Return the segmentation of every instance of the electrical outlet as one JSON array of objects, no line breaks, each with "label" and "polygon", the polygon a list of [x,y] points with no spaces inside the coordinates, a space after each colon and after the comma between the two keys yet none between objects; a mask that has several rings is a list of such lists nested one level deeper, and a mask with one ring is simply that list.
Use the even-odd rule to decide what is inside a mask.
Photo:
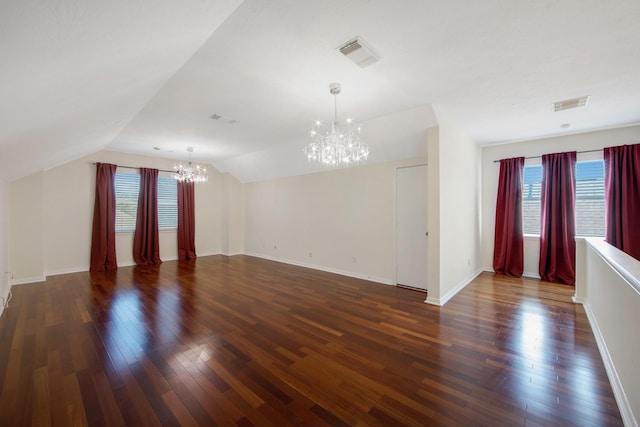
[{"label": "electrical outlet", "polygon": [[277,250],[277,245],[274,245],[273,249],[274,247],[274,250]]},{"label": "electrical outlet", "polygon": [[358,261],[357,262],[357,257],[354,256],[353,259],[353,263],[357,263]]},{"label": "electrical outlet", "polygon": [[309,252],[308,255],[309,258],[312,258],[313,255],[312,252]]}]

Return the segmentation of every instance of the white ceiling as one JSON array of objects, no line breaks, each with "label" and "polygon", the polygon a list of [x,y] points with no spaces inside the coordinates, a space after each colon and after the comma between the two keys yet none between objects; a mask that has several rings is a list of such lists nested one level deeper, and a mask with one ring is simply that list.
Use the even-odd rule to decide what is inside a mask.
[{"label": "white ceiling", "polygon": [[[0,5],[0,113],[0,179],[10,180],[104,149],[186,160],[186,146],[194,146],[194,160],[208,162],[246,182],[316,171],[301,155],[311,120],[332,117],[332,99],[327,86],[337,80],[344,88],[338,99],[339,114],[364,122],[364,137],[371,147],[370,163],[426,155],[425,130],[437,123],[431,106],[438,103],[481,145],[621,126],[640,122],[640,0],[538,0],[525,2],[509,0],[388,1],[378,0],[183,0],[179,2],[168,0],[8,0]],[[379,62],[362,70],[335,50],[337,46],[360,35],[383,56]],[[590,94],[591,98],[586,108],[553,113],[552,102]],[[234,124],[209,119],[215,113],[238,121]]]}]

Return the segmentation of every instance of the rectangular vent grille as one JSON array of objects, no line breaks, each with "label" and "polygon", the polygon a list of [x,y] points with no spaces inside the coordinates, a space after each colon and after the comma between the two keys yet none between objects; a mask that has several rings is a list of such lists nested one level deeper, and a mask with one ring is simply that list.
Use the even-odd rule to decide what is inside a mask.
[{"label": "rectangular vent grille", "polygon": [[588,96],[581,97],[562,101],[554,102],[554,112],[556,112],[575,108],[582,107],[586,106],[590,97]]},{"label": "rectangular vent grille", "polygon": [[238,122],[239,121],[235,119],[231,119],[220,115],[216,113],[215,113],[210,116],[211,119],[229,124],[234,124]]},{"label": "rectangular vent grille", "polygon": [[357,40],[356,40],[340,48],[340,52],[346,56],[359,49],[362,47],[358,42]]},{"label": "rectangular vent grille", "polygon": [[359,66],[359,67],[364,68],[379,61],[381,57],[377,52],[360,37],[357,37],[343,44],[337,48],[340,52]]}]

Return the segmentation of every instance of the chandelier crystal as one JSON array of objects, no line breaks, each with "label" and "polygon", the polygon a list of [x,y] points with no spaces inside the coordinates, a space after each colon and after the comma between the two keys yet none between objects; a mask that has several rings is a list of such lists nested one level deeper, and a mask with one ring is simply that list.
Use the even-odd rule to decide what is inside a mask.
[{"label": "chandelier crystal", "polygon": [[174,172],[172,175],[173,178],[180,182],[187,182],[200,183],[208,181],[208,177],[205,168],[201,168],[200,165],[193,166],[191,159],[191,154],[193,151],[193,147],[187,147],[187,151],[189,152],[189,158],[188,165],[178,164],[174,165]]},{"label": "chandelier crystal", "polygon": [[334,119],[329,127],[318,120],[313,124],[309,133],[312,141],[305,146],[304,152],[309,162],[315,161],[325,165],[333,167],[355,165],[367,159],[369,154],[369,146],[360,140],[361,126],[353,123],[351,119],[348,119],[342,124],[338,122],[337,111],[337,95],[341,92],[341,87],[339,83],[332,83],[329,87],[331,95],[334,95]]}]

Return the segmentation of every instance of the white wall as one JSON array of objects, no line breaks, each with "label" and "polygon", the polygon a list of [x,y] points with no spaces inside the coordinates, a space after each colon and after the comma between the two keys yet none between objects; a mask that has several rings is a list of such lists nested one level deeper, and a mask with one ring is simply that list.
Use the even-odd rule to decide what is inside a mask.
[{"label": "white wall", "polygon": [[[8,271],[8,211],[9,201],[8,186],[6,182],[0,180],[0,274],[2,274],[0,281],[0,296],[3,302],[6,301],[10,288],[10,277]],[[0,304],[0,316],[4,308],[2,304]]]},{"label": "white wall", "polygon": [[[439,287],[430,286],[427,302],[442,305],[473,279],[481,271],[480,178],[480,151],[477,145],[462,129],[458,128],[443,109],[438,106],[434,106],[439,125],[437,151],[432,147],[429,153],[430,167],[434,167],[433,156],[437,153],[439,191],[437,205],[439,209]],[[430,195],[429,204],[433,203]],[[432,187],[430,182],[430,192]],[[432,249],[430,244],[430,254]]]},{"label": "white wall", "polygon": [[226,255],[234,255],[243,253],[244,247],[244,223],[245,219],[244,212],[244,185],[231,175],[227,173],[222,174],[222,196],[223,200],[222,225],[221,235],[222,237],[222,253]]},{"label": "white wall", "polygon": [[13,274],[16,282],[28,282],[44,280],[44,236],[43,229],[44,217],[43,194],[43,172],[39,172],[9,184],[9,269]]},{"label": "white wall", "polygon": [[583,303],[597,343],[625,425],[630,426],[637,426],[640,415],[640,370],[637,365],[640,355],[640,335],[633,332],[640,322],[640,262],[623,252],[599,239],[578,239],[576,289],[576,300]]},{"label": "white wall", "polygon": [[[111,163],[125,166],[148,167],[171,170],[174,164],[171,160],[106,151],[102,151],[86,157],[10,183],[9,231],[9,268],[14,274],[16,283],[43,280],[44,276],[69,272],[88,270],[89,264],[95,185],[95,162]],[[209,182],[196,185],[196,251],[200,256],[221,253],[221,174],[210,167]],[[117,261],[120,266],[133,264],[132,247],[133,233],[117,233],[116,238]],[[176,231],[160,231],[160,255],[163,260],[177,259]],[[118,169],[124,171],[135,172],[130,169]]]},{"label": "white wall", "polygon": [[[195,235],[195,242],[196,254],[199,256],[204,256],[216,254],[220,254],[222,249],[221,238],[223,226],[222,221],[222,212],[224,205],[224,201],[221,192],[222,175],[213,166],[207,166],[207,170],[209,179],[208,183],[199,183],[195,185],[195,220],[196,224]],[[176,242],[177,237],[172,241]],[[177,251],[177,242],[175,247]]]},{"label": "white wall", "polygon": [[[640,143],[640,126],[629,127],[600,131],[515,143],[482,147],[482,265],[484,270],[492,271],[496,201],[499,170],[499,163],[493,162],[500,159],[523,156],[528,157],[557,152],[598,150],[605,147]],[[525,274],[534,277],[538,277],[539,244],[538,238],[525,238],[524,249]],[[578,161],[592,160],[602,158],[602,151],[595,153],[578,154]],[[540,164],[541,159],[527,159],[524,165]]]},{"label": "white wall", "polygon": [[427,196],[428,202],[428,250],[427,271],[428,279],[427,283],[428,297],[427,302],[438,304],[440,300],[440,180],[439,149],[439,127],[433,127],[428,129],[427,134],[427,153],[428,168],[427,172],[428,178]]},{"label": "white wall", "polygon": [[[32,203],[40,203],[43,216],[43,238],[41,244],[44,252],[43,257],[43,275],[69,272],[88,269],[90,250],[96,167],[87,159],[81,159],[44,172],[42,195],[40,201],[33,200]],[[18,224],[25,224],[20,218],[12,218],[12,228]],[[11,246],[12,253],[16,253],[16,248]],[[17,185],[21,181],[15,181],[12,186]]]},{"label": "white wall", "polygon": [[340,273],[390,284],[394,279],[394,179],[397,162],[355,167],[275,180],[245,184],[245,252],[249,254]]}]

